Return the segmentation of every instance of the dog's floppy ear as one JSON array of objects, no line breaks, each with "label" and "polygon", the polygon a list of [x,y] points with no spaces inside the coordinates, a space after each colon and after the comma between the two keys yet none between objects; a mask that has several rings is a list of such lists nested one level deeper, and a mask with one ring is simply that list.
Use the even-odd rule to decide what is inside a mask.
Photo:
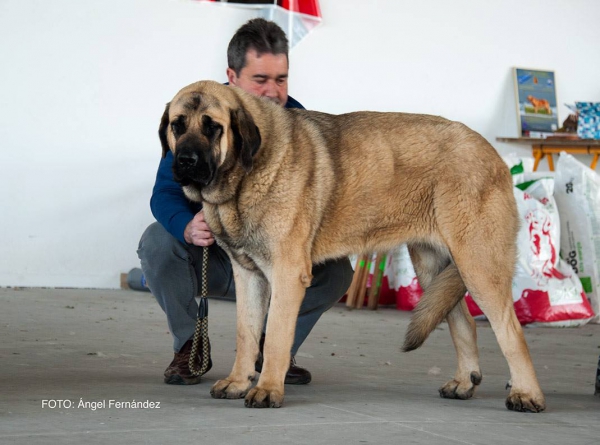
[{"label": "dog's floppy ear", "polygon": [[162,148],[162,158],[165,158],[167,153],[170,149],[168,143],[167,137],[167,133],[169,122],[169,109],[170,103],[167,103],[165,110],[161,119],[159,130],[159,137],[161,142]]},{"label": "dog's floppy ear", "polygon": [[230,111],[230,117],[231,127],[234,137],[234,144],[241,161],[242,166],[247,173],[251,172],[253,165],[253,157],[260,147],[261,143],[261,139],[260,132],[250,114],[242,107]]}]

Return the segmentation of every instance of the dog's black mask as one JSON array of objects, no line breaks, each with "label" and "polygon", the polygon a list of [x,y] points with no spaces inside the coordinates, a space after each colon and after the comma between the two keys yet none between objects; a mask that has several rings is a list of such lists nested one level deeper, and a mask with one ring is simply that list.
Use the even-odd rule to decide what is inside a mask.
[{"label": "dog's black mask", "polygon": [[[217,148],[224,131],[223,126],[207,115],[202,116],[202,123],[200,132],[194,131],[188,131],[188,116],[182,114],[170,122],[169,117],[170,104],[166,105],[160,124],[159,135],[162,147],[163,159],[170,150],[167,134],[170,129],[175,139],[174,161],[172,167],[175,180],[183,186],[192,186],[199,190],[208,185],[216,178],[218,169],[217,158],[220,152]],[[230,111],[231,129],[233,136],[233,147],[235,152],[230,159],[238,160],[247,174],[253,169],[253,157],[260,147],[261,143],[260,131],[249,114],[242,108]],[[225,168],[230,169],[233,163]]]},{"label": "dog's black mask", "polygon": [[183,186],[192,185],[198,188],[208,185],[214,178],[216,173],[217,165],[213,155],[213,146],[218,143],[222,132],[222,126],[212,120],[209,116],[205,115],[202,121],[202,129],[201,134],[191,133],[186,133],[184,124],[177,122],[173,123],[173,131],[176,136],[177,142],[177,147],[175,153],[173,167],[174,179]]},{"label": "dog's black mask", "polygon": [[207,147],[206,141],[194,135],[189,135],[177,143],[177,149],[174,158],[173,167],[174,179],[183,186],[192,185],[199,187],[205,186],[209,184],[215,176],[216,164],[211,154],[210,143]]}]

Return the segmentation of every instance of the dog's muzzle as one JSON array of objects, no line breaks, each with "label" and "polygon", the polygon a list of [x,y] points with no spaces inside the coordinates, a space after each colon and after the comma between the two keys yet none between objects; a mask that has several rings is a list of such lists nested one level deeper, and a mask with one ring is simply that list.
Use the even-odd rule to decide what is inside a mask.
[{"label": "dog's muzzle", "polygon": [[193,185],[199,188],[208,185],[214,177],[214,163],[211,158],[209,150],[203,150],[197,147],[183,146],[185,147],[178,147],[175,154],[173,166],[174,179],[183,186]]}]

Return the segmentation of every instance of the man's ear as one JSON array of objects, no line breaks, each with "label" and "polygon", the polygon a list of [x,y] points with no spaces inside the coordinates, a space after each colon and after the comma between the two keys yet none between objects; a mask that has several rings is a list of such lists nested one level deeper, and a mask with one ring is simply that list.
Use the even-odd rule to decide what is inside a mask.
[{"label": "man's ear", "polygon": [[234,145],[242,166],[247,173],[251,172],[253,165],[253,157],[261,146],[261,139],[260,132],[250,114],[242,107],[237,109],[230,111],[230,117],[231,127],[234,138]]},{"label": "man's ear", "polygon": [[227,78],[230,85],[237,85],[237,76],[235,72],[232,68],[227,68],[226,71]]},{"label": "man's ear", "polygon": [[161,142],[162,148],[162,158],[165,158],[167,153],[170,149],[168,143],[167,136],[167,132],[169,124],[169,109],[170,103],[167,103],[165,110],[162,116],[159,128],[159,137]]}]

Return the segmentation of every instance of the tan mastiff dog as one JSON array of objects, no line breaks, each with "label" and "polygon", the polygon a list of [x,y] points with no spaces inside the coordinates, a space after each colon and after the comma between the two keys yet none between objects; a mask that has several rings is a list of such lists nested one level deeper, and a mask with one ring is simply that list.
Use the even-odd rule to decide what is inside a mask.
[{"label": "tan mastiff dog", "polygon": [[[419,347],[438,323],[447,318],[459,360],[455,377],[440,388],[442,397],[468,399],[481,380],[474,322],[462,300],[467,289],[487,316],[510,367],[512,386],[505,404],[510,410],[540,412],[546,406],[520,325],[513,310],[511,286],[515,265],[518,218],[510,172],[489,142],[464,125],[435,116],[394,113],[360,112],[338,115],[302,110],[289,110],[230,86],[204,80],[182,89],[166,107],[159,130],[163,150],[174,152],[174,176],[191,200],[203,202],[206,219],[221,247],[231,256],[237,295],[237,356],[230,375],[214,384],[210,392],[214,398],[244,398],[247,407],[281,407],[284,397],[284,377],[288,367],[296,320],[306,287],[311,284],[311,264],[356,253],[384,251],[407,242],[424,293],[409,326],[404,345],[406,351]],[[252,388],[262,326],[269,306],[263,370],[256,386]]]}]

